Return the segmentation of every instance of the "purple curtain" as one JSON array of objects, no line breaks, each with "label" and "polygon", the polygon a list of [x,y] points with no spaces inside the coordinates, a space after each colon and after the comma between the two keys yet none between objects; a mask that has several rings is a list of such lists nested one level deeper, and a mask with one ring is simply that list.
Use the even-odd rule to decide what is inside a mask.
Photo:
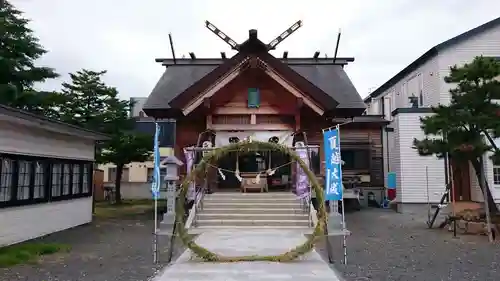
[{"label": "purple curtain", "polygon": [[[309,192],[310,190],[309,185],[309,181],[307,175],[304,170],[300,167],[299,163],[296,163],[297,167],[296,172],[296,195],[300,198],[305,198],[309,196]],[[301,148],[296,146],[296,152],[300,158],[301,159],[306,163],[306,166],[309,166],[309,162],[306,148]]]},{"label": "purple curtain", "polygon": [[[195,155],[194,150],[189,150],[185,148],[183,149],[186,161],[186,175],[189,175],[193,168],[194,157]],[[193,182],[192,181],[189,185],[187,194],[187,198],[189,201],[194,200],[196,196],[195,183]]]}]

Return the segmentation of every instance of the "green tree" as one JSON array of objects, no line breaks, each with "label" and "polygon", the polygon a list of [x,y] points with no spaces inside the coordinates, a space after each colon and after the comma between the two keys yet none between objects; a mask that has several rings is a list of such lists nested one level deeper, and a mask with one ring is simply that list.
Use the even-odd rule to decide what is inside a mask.
[{"label": "green tree", "polygon": [[40,44],[38,39],[34,36],[33,32],[28,26],[29,20],[23,17],[23,14],[7,1],[4,0],[0,2],[0,104],[2,104],[41,114],[46,114],[53,118],[56,113],[53,109],[54,103],[59,102],[60,97],[55,93],[41,93],[33,89],[36,82],[39,83],[58,76],[53,69],[46,67],[37,67],[34,62],[47,52]]},{"label": "green tree", "polygon": [[134,132],[135,121],[128,115],[133,104],[129,101],[120,99],[116,88],[108,86],[101,80],[106,71],[97,72],[84,69],[70,75],[71,81],[67,83],[63,83],[62,92],[66,100],[66,104],[61,110],[61,120],[65,122],[107,134],[112,138],[110,140],[99,143],[96,155],[96,159],[98,163],[113,163],[117,166],[117,170],[115,182],[116,186],[116,202],[121,204],[121,181],[123,169],[125,165],[131,162],[141,162],[146,161],[150,157],[153,144],[153,136],[141,134]]},{"label": "green tree", "polygon": [[147,135],[128,132],[113,134],[111,139],[103,144],[103,149],[97,158],[97,161],[101,163],[112,163],[116,165],[116,176],[115,180],[116,194],[116,203],[121,204],[121,182],[124,166],[129,163],[134,162],[141,162],[148,161],[151,156],[151,152],[153,145],[153,137]]},{"label": "green tree", "polygon": [[493,159],[499,159],[500,151],[493,140],[500,136],[500,105],[496,101],[500,101],[500,84],[497,79],[500,75],[500,63],[493,58],[477,57],[470,63],[459,67],[455,66],[451,67],[449,76],[445,77],[445,82],[455,85],[450,91],[451,99],[449,105],[442,105],[432,108],[434,114],[421,119],[422,128],[426,136],[423,140],[414,140],[415,149],[422,155],[435,155],[443,158],[447,153],[452,160],[470,163],[474,170],[485,199],[486,214],[498,211],[485,178],[483,156],[491,154]]},{"label": "green tree", "polygon": [[106,74],[106,70],[97,72],[84,69],[70,74],[70,83],[66,82],[62,84],[62,93],[65,98],[65,105],[61,110],[61,120],[65,122],[81,126],[88,129],[97,131],[108,134],[112,134],[117,131],[126,130],[131,130],[133,127],[133,121],[128,116],[128,112],[130,108],[130,102],[119,99],[117,88],[107,86],[101,79]]}]

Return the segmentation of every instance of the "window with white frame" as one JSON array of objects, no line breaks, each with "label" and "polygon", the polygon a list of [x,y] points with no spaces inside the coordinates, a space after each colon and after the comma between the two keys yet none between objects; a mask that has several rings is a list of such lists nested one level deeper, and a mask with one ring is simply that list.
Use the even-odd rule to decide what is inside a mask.
[{"label": "window with white frame", "polygon": [[6,202],[10,200],[11,201],[13,188],[12,187],[13,169],[14,161],[8,158],[2,157],[0,157],[0,172],[1,170],[0,177],[0,202]]},{"label": "window with white frame", "polygon": [[17,200],[28,200],[30,197],[31,175],[32,173],[32,162],[28,161],[18,161],[18,183],[17,196]]},{"label": "window with white frame", "polygon": [[70,164],[65,163],[64,165],[63,163],[63,176],[62,174],[63,180],[62,195],[69,195],[71,191],[71,168]]},{"label": "window with white frame", "polygon": [[384,116],[386,120],[392,120],[392,100],[390,96],[385,96],[383,100],[384,104]]},{"label": "window with white frame", "polygon": [[80,185],[81,181],[81,165],[77,164],[73,164],[72,167],[72,173],[73,171],[72,180],[72,194],[76,194],[81,193],[81,189]]},{"label": "window with white frame", "polygon": [[392,89],[387,96],[390,97],[391,101],[390,114],[392,114],[392,111],[397,108],[396,103],[396,90],[394,89]]},{"label": "window with white frame", "polygon": [[494,164],[493,169],[493,184],[499,186],[500,186],[500,165],[496,164]]},{"label": "window with white frame", "polygon": [[413,108],[418,108],[419,106],[419,85],[417,76],[415,75],[408,79],[406,84],[407,86],[406,91],[407,89],[407,97],[408,107]]},{"label": "window with white frame", "polygon": [[421,73],[420,72],[417,76],[418,86],[419,103],[419,107],[422,107],[424,104],[423,85],[423,77]]},{"label": "window with white frame", "polygon": [[[92,164],[86,161],[70,160],[40,157],[21,155],[10,155],[4,154],[0,156],[0,209],[10,207],[42,203],[53,201],[66,200],[91,196],[92,193],[90,189],[91,179],[91,172],[90,168]],[[87,168],[86,173],[87,177],[86,182],[87,185],[82,192],[82,168],[85,164]]]},{"label": "window with white frame", "polygon": [[407,102],[406,101],[408,97],[408,86],[407,82],[405,82],[402,84],[401,91],[401,100],[403,100],[403,102]]},{"label": "window with white frame", "polygon": [[35,176],[33,190],[34,188],[34,199],[44,198],[45,196],[46,172],[46,165],[47,164],[42,161],[37,161],[35,167]]},{"label": "window with white frame", "polygon": [[52,189],[51,193],[52,197],[57,197],[62,195],[62,182],[63,168],[63,164],[61,163],[55,163],[53,164],[52,165],[52,170],[51,181]]},{"label": "window with white frame", "polygon": [[92,178],[91,169],[91,164],[85,164],[83,170],[83,174],[82,183],[83,181],[82,188],[82,192],[85,193],[89,193],[91,189],[90,189],[92,182],[91,183]]}]

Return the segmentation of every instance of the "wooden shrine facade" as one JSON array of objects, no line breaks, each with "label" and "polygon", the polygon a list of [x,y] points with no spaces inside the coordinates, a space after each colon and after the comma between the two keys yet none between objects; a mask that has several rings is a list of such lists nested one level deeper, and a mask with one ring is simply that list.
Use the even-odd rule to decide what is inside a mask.
[{"label": "wooden shrine facade", "polygon": [[363,101],[344,71],[344,66],[355,59],[349,58],[321,59],[316,56],[312,58],[276,58],[268,52],[272,48],[258,39],[256,30],[250,30],[248,40],[234,47],[239,52],[231,58],[211,59],[196,59],[193,53],[190,59],[156,59],[168,68],[144,104],[143,110],[148,116],[156,118],[176,118],[175,141],[175,155],[184,162],[183,147],[200,146],[205,141],[216,147],[228,142],[232,135],[259,134],[267,136],[288,135],[290,144],[304,140],[298,132],[306,132],[308,145],[316,145],[320,148],[311,152],[311,165],[315,173],[320,176],[323,172],[322,129],[350,120],[348,124],[342,125],[341,134],[342,157],[346,163],[343,171],[345,177],[357,175],[369,179],[364,181],[366,185],[382,187],[384,182],[383,171],[382,131],[387,122],[381,117],[362,115],[365,110]]}]

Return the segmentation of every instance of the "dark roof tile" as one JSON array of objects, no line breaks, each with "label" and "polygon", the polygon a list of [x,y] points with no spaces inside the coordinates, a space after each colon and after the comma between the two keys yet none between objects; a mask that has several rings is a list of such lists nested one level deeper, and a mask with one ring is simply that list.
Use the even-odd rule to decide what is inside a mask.
[{"label": "dark roof tile", "polygon": [[365,108],[365,104],[351,81],[343,69],[341,65],[291,65],[290,67],[295,71],[332,97],[339,102],[338,108]]},{"label": "dark roof tile", "polygon": [[[345,72],[341,65],[332,65],[322,64],[314,65],[310,64],[306,65],[289,65],[293,70],[319,88],[335,100],[339,102],[338,108],[360,108],[364,109],[365,105],[361,97]],[[183,92],[196,82],[215,69],[218,65],[179,65],[168,67],[150,94],[143,108],[146,110],[151,109],[165,109],[170,108],[169,103],[178,95]]]},{"label": "dark roof tile", "polygon": [[98,132],[86,129],[81,127],[66,123],[29,112],[0,104],[0,115],[4,114],[5,115],[25,120],[32,123],[33,125],[55,129],[58,131],[62,131],[70,135],[79,136],[84,136],[84,137],[96,140],[108,140],[109,136]]},{"label": "dark roof tile", "polygon": [[183,92],[218,66],[214,65],[197,65],[195,66],[171,66],[167,68],[152,91],[144,105],[143,108],[148,109],[159,109],[170,108],[169,103],[173,99],[179,94]]}]

